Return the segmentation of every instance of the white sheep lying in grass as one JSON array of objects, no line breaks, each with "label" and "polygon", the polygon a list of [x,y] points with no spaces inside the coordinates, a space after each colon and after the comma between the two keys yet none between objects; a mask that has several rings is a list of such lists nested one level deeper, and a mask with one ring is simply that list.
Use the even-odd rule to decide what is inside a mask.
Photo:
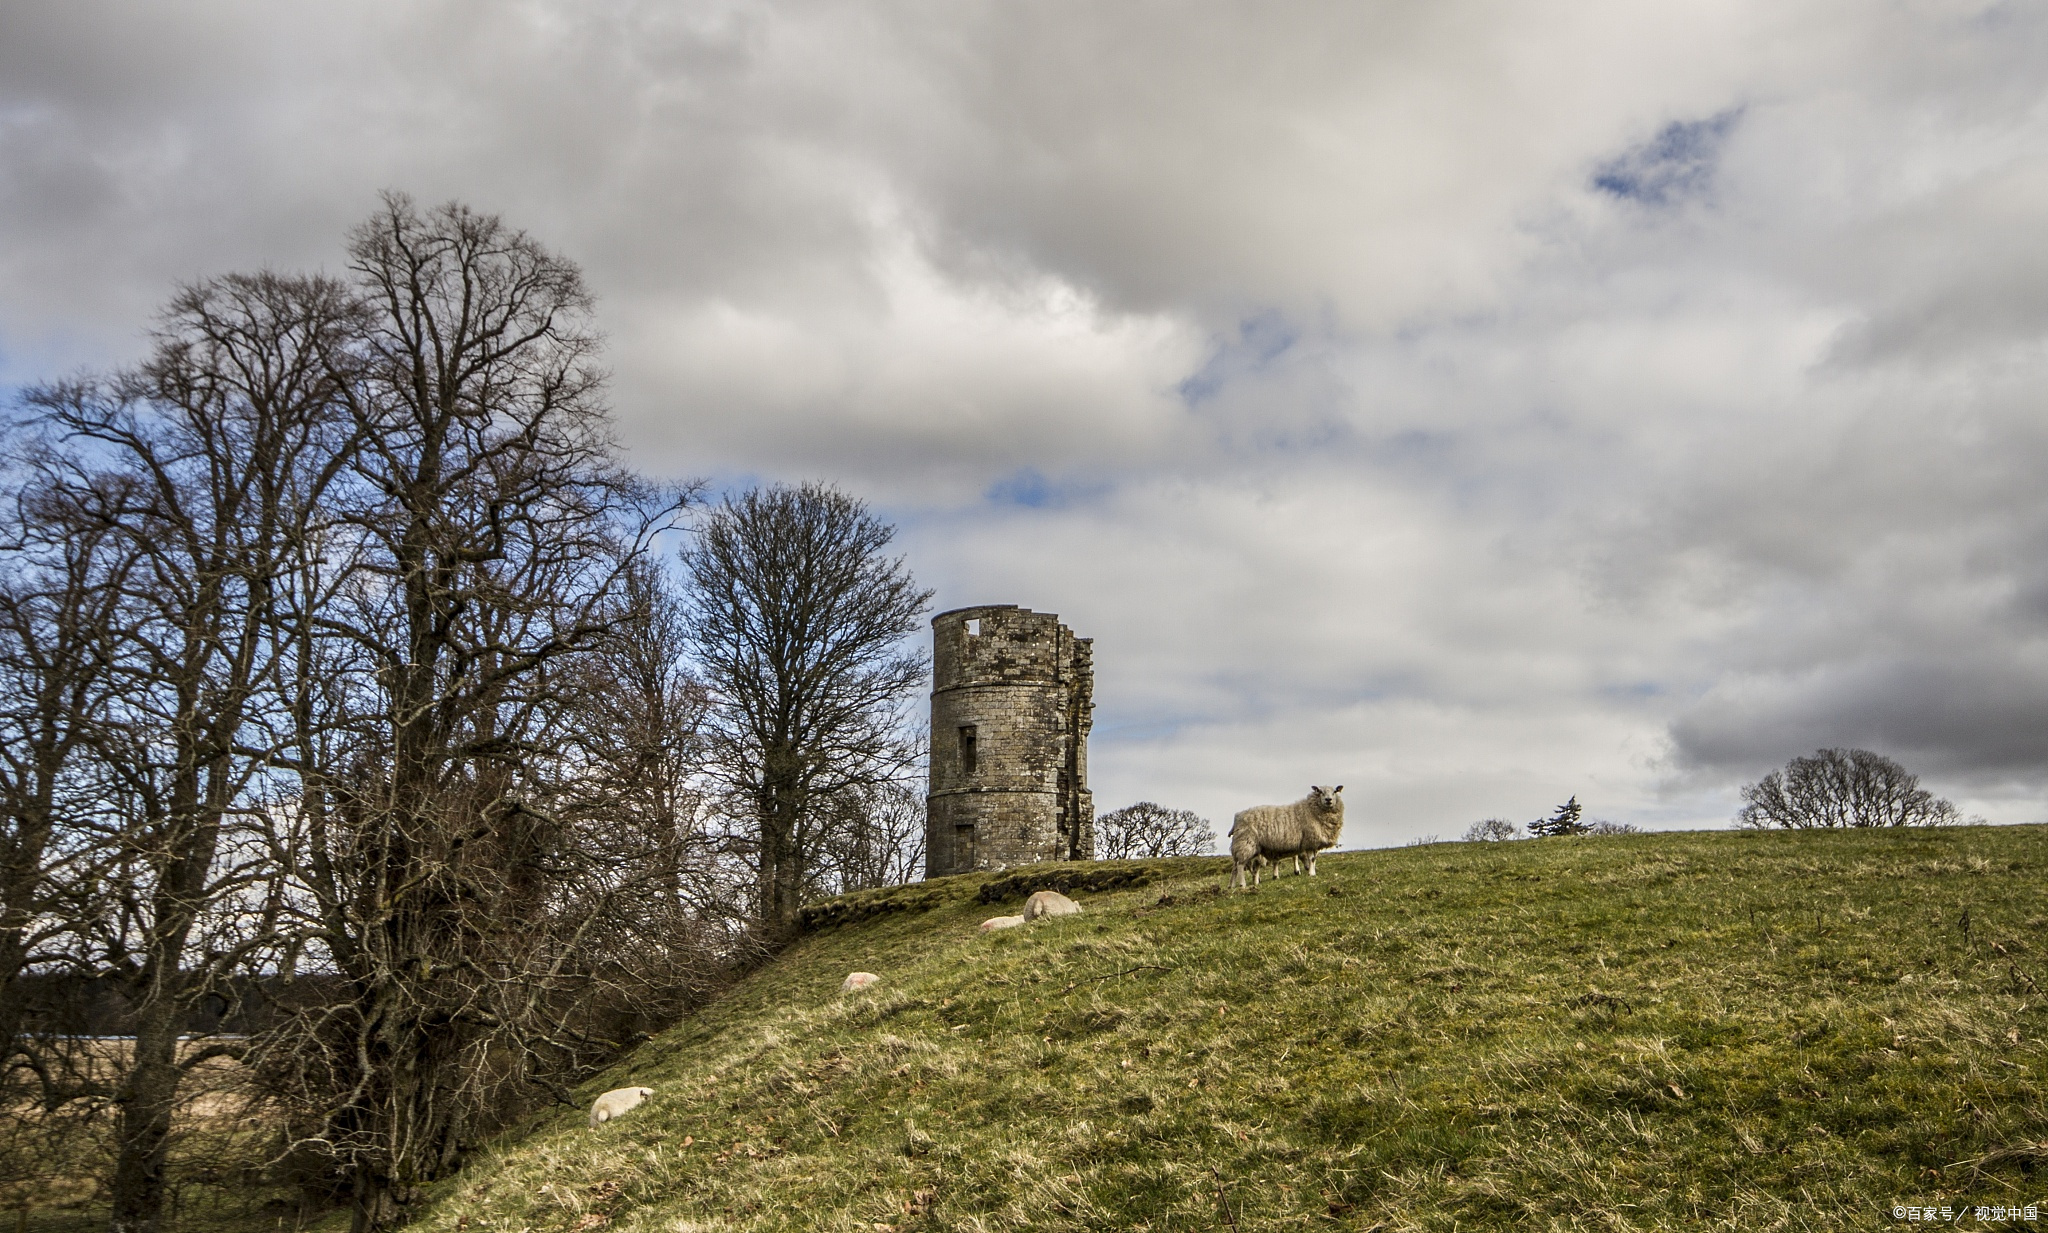
[{"label": "white sheep lying in grass", "polygon": [[1022,915],[1026,922],[1043,918],[1076,915],[1082,911],[1080,905],[1060,892],[1051,890],[1041,890],[1034,893],[1027,899]]},{"label": "white sheep lying in grass", "polygon": [[866,989],[879,982],[881,978],[875,974],[867,972],[856,971],[848,975],[842,983],[842,992],[853,992]]},{"label": "white sheep lying in grass", "polygon": [[1316,853],[1337,843],[1343,826],[1342,784],[1332,789],[1313,785],[1307,797],[1286,805],[1252,807],[1236,814],[1230,833],[1230,848],[1233,864],[1232,888],[1245,887],[1247,870],[1251,871],[1251,887],[1259,885],[1262,861],[1294,856],[1306,857],[1308,876],[1316,876]]},{"label": "white sheep lying in grass", "polygon": [[1021,926],[1026,923],[1023,915],[1008,915],[989,918],[980,924],[980,929],[985,932],[1017,927]]},{"label": "white sheep lying in grass", "polygon": [[589,1114],[589,1127],[595,1128],[606,1122],[617,1118],[637,1107],[649,1096],[654,1093],[654,1089],[647,1087],[626,1087],[605,1092],[596,1099]]}]

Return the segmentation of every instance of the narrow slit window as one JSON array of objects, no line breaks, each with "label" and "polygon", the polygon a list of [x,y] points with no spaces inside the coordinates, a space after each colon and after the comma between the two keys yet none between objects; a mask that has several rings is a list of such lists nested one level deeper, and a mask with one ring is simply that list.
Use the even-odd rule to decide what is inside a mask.
[{"label": "narrow slit window", "polygon": [[963,775],[975,775],[978,763],[977,748],[977,728],[972,725],[959,727],[959,743],[961,768]]}]

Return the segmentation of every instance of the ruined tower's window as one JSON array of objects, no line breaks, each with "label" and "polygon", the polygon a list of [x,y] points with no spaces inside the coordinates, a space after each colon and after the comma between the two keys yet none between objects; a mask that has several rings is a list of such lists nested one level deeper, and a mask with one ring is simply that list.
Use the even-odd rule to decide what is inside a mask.
[{"label": "ruined tower's window", "polygon": [[976,774],[977,762],[977,728],[971,724],[959,728],[959,744],[962,774],[971,775]]},{"label": "ruined tower's window", "polygon": [[972,869],[975,864],[975,827],[969,823],[955,826],[954,854],[957,867],[963,870]]},{"label": "ruined tower's window", "polygon": [[970,637],[979,636],[981,632],[981,622],[979,618],[965,620],[965,628],[967,633]]}]

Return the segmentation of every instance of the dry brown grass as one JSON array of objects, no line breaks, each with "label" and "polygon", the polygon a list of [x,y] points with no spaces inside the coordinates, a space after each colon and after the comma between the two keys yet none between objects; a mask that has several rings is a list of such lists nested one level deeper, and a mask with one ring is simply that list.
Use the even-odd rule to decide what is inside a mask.
[{"label": "dry brown grass", "polygon": [[[79,1096],[52,1110],[27,1093],[0,1109],[0,1212],[27,1213],[27,1233],[71,1233],[104,1226],[107,1212],[104,1184],[111,1171],[117,1111],[109,1097],[134,1045],[118,1038],[59,1042],[78,1086],[100,1094]],[[179,1228],[274,1228],[279,1214],[299,1215],[280,1190],[264,1183],[264,1170],[277,1144],[270,1110],[249,1085],[242,1064],[230,1057],[212,1057],[193,1066],[182,1088],[168,1168],[171,1213]],[[211,1042],[195,1040],[183,1044],[189,1058]]]}]

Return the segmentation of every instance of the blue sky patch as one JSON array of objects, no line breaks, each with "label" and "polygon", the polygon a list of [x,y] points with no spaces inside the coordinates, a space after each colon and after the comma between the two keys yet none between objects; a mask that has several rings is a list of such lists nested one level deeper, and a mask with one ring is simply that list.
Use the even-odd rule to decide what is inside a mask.
[{"label": "blue sky patch", "polygon": [[1703,120],[1669,123],[1651,140],[1596,168],[1591,184],[1595,190],[1645,205],[1663,207],[1704,194],[1711,186],[1722,145],[1741,117],[1742,108],[1732,108]]},{"label": "blue sky patch", "polygon": [[1233,378],[1259,371],[1292,348],[1301,335],[1279,312],[1270,310],[1241,320],[1236,339],[1221,340],[1202,368],[1181,382],[1178,391],[1185,404],[1192,407],[1212,398]]},{"label": "blue sky patch", "polygon": [[1011,504],[1034,508],[1044,508],[1052,503],[1056,495],[1052,484],[1034,468],[1024,468],[999,480],[988,489],[985,495],[990,501],[1000,504]]},{"label": "blue sky patch", "polygon": [[1050,479],[1034,468],[1024,467],[999,479],[984,492],[984,498],[991,503],[1037,509],[1058,508],[1107,491],[1110,486],[1099,481]]}]

